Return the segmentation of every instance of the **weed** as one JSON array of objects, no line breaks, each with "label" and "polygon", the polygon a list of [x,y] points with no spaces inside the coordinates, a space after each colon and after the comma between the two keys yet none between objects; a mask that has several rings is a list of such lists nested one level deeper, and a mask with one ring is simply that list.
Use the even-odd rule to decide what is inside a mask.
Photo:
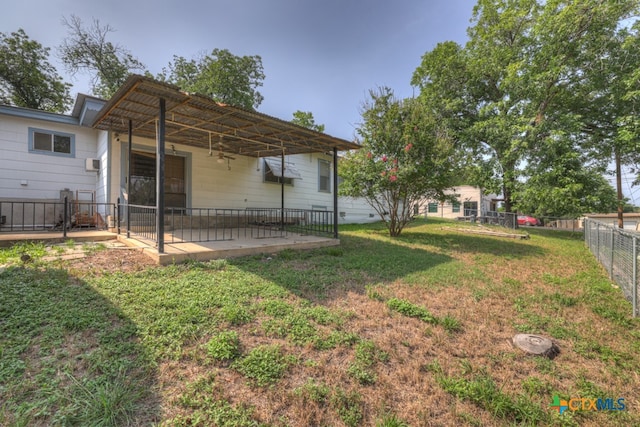
[{"label": "weed", "polygon": [[387,301],[387,306],[391,309],[400,313],[406,316],[411,317],[417,318],[425,322],[433,324],[437,324],[438,320],[425,308],[414,304],[406,300],[396,298],[392,298]]},{"label": "weed", "polygon": [[237,332],[233,331],[224,331],[211,338],[206,345],[208,355],[215,360],[222,361],[229,361],[234,359],[240,354],[239,347],[239,340]]},{"label": "weed", "polygon": [[456,333],[462,331],[462,327],[461,322],[457,319],[450,315],[447,315],[441,319],[439,323],[441,324],[446,331],[452,333]]},{"label": "weed", "polygon": [[257,347],[252,350],[244,357],[235,361],[232,365],[232,367],[259,386],[264,386],[273,384],[281,378],[288,366],[287,360],[285,359],[279,346],[272,346],[266,345]]},{"label": "weed", "polygon": [[386,362],[388,359],[388,354],[378,349],[372,341],[362,341],[356,345],[354,362],[349,365],[347,372],[354,378],[364,385],[373,384],[376,380],[376,375],[373,369],[375,364],[378,362]]},{"label": "weed", "polygon": [[480,373],[471,379],[448,377],[442,375],[438,376],[437,381],[443,389],[457,398],[470,401],[488,411],[498,418],[516,421],[514,422],[530,425],[537,425],[547,420],[547,414],[538,406],[533,403],[528,396],[517,396],[515,401],[512,396],[504,393],[499,389],[491,377],[484,373]]},{"label": "weed", "polygon": [[385,414],[382,419],[376,422],[376,427],[409,427],[409,425],[395,414]]},{"label": "weed", "polygon": [[296,388],[293,392],[296,396],[303,398],[304,401],[310,401],[315,402],[321,405],[326,404],[330,395],[331,391],[330,387],[322,383],[317,382],[313,379],[309,378],[305,384],[301,386]]},{"label": "weed", "polygon": [[341,420],[349,427],[354,427],[359,426],[363,417],[362,399],[359,393],[355,391],[347,392],[340,388],[335,390],[330,399],[331,406],[336,410]]},{"label": "weed", "polygon": [[237,326],[248,323],[253,319],[254,315],[245,307],[239,304],[233,303],[221,307],[220,311],[221,317],[232,325]]}]

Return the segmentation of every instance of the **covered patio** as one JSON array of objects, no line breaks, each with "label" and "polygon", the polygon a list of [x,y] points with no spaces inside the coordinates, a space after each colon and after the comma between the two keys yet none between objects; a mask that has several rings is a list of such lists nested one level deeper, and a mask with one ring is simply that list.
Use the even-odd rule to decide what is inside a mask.
[{"label": "covered patio", "polygon": [[[294,244],[329,245],[338,244],[338,152],[360,148],[357,144],[303,127],[260,113],[218,103],[207,97],[181,91],[178,87],[141,76],[135,75],[130,77],[93,120],[92,127],[126,139],[127,149],[126,194],[131,195],[133,138],[144,138],[155,141],[155,205],[135,205],[125,198],[118,205],[121,221],[123,238],[134,239],[157,252],[159,258],[186,253],[192,254],[210,252],[206,246],[235,246],[236,252],[252,247],[278,246]],[[239,156],[258,159],[267,158],[269,169],[280,181],[280,197],[272,206],[256,208],[232,208],[218,209],[215,190],[210,193],[211,206],[187,206],[178,210],[168,205],[165,190],[165,161],[168,149],[175,150],[174,144],[205,151],[221,165]],[[332,187],[333,205],[324,209],[291,209],[285,196],[285,179],[299,178],[299,171],[287,164],[286,156],[318,152],[332,157]],[[219,229],[227,230],[219,238]]]}]

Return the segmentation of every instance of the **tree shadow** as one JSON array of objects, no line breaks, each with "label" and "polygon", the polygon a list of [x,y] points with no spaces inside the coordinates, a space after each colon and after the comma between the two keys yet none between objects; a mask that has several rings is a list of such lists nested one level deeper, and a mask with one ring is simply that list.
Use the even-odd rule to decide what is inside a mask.
[{"label": "tree shadow", "polygon": [[139,340],[136,325],[117,307],[86,282],[70,275],[64,269],[45,267],[39,263],[0,270],[0,391],[0,425],[7,425],[145,425],[159,421],[160,397],[155,393],[157,377],[151,357]]},{"label": "tree shadow", "polygon": [[387,241],[355,236],[344,236],[340,247],[331,247],[306,251],[287,250],[269,256],[268,261],[262,256],[233,259],[228,262],[247,272],[271,281],[301,297],[317,302],[343,298],[348,293],[365,293],[367,285],[383,282],[391,282],[411,274],[430,269],[455,260],[451,256],[419,248],[413,248]]},{"label": "tree shadow", "polygon": [[368,233],[363,233],[356,227],[341,236],[341,246],[307,251],[288,251],[270,256],[267,261],[262,257],[250,257],[229,261],[243,270],[274,282],[299,296],[317,302],[343,298],[349,293],[365,293],[368,285],[380,283],[391,283],[402,278],[419,277],[420,273],[432,269],[441,269],[433,276],[444,277],[455,275],[460,268],[459,259],[454,258],[453,253],[485,254],[507,260],[544,256],[545,250],[538,245],[524,241],[457,233],[422,232],[408,226],[400,237],[389,239],[385,229],[362,228]]}]

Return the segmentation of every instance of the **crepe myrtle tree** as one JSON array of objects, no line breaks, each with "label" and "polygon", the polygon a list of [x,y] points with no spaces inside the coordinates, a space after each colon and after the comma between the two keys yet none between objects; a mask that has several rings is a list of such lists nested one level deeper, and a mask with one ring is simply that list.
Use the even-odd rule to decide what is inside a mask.
[{"label": "crepe myrtle tree", "polygon": [[399,236],[404,228],[413,218],[415,208],[423,198],[446,199],[445,190],[452,187],[457,169],[457,157],[454,144],[447,131],[440,126],[436,116],[422,103],[414,99],[397,100],[391,89],[385,87],[370,91],[370,99],[363,104],[362,113],[363,122],[357,130],[362,148],[346,154],[340,165],[341,182],[339,193],[344,196],[364,198],[385,223],[391,236]]}]

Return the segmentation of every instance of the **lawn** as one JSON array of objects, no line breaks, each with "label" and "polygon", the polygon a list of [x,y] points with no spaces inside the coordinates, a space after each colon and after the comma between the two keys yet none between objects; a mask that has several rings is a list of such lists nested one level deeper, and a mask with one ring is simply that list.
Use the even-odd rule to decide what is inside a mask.
[{"label": "lawn", "polygon": [[[175,426],[354,426],[542,425],[563,426],[640,425],[640,322],[631,317],[631,306],[586,249],[581,234],[527,228],[531,239],[523,240],[472,234],[458,229],[462,224],[431,219],[414,221],[399,238],[391,239],[379,224],[341,227],[341,246],[310,251],[285,251],[278,254],[159,267],[149,265],[133,251],[88,247],[82,260],[53,260],[43,255],[65,252],[72,242],[47,251],[40,243],[0,250],[0,382],[0,426],[68,425],[95,426],[150,425]],[[526,355],[510,343],[516,333],[533,333],[551,337],[561,350],[554,360]],[[580,403],[585,403],[585,410],[558,412],[551,407],[555,398]],[[617,408],[624,402],[625,410],[588,410],[594,398]],[[29,263],[19,260],[24,251],[32,255]]]}]

